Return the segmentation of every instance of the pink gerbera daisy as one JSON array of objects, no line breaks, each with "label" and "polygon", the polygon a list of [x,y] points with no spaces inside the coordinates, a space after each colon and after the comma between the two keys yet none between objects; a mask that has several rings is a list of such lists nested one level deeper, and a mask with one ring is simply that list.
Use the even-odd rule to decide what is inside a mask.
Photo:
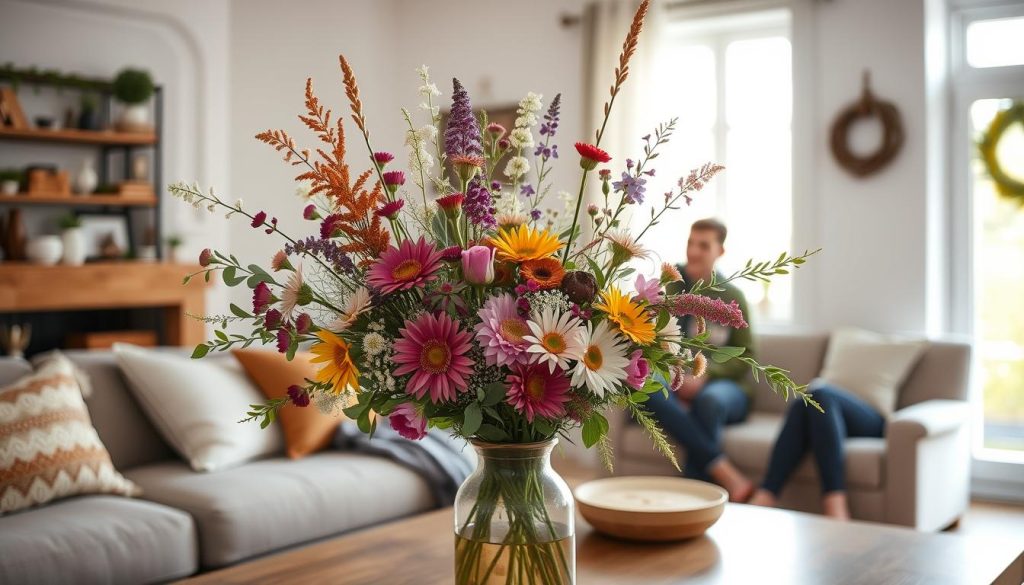
[{"label": "pink gerbera daisy", "polygon": [[478,313],[481,320],[474,328],[479,343],[483,350],[486,363],[491,366],[510,366],[515,363],[527,364],[531,355],[526,351],[530,344],[523,338],[531,333],[527,321],[519,315],[516,298],[508,293],[489,298]]},{"label": "pink gerbera daisy", "polygon": [[385,294],[400,290],[406,290],[436,279],[435,273],[441,266],[441,252],[421,236],[415,243],[408,239],[403,241],[399,248],[390,245],[369,271],[367,278],[367,282]]},{"label": "pink gerbera daisy", "polygon": [[458,323],[443,313],[436,315],[424,312],[415,321],[407,320],[404,328],[400,329],[400,338],[394,344],[395,355],[393,359],[400,366],[392,372],[396,377],[412,373],[405,390],[419,400],[428,392],[433,403],[456,400],[458,392],[465,392],[468,388],[468,379],[472,372],[473,360],[465,355],[470,350],[472,337],[469,332],[461,330]]},{"label": "pink gerbera daisy", "polygon": [[528,422],[532,422],[536,416],[547,418],[558,418],[565,414],[565,403],[569,401],[569,380],[561,369],[550,370],[541,364],[527,365],[517,365],[512,368],[513,372],[507,376],[506,381],[509,385],[507,393],[507,402],[515,409],[524,414]]}]

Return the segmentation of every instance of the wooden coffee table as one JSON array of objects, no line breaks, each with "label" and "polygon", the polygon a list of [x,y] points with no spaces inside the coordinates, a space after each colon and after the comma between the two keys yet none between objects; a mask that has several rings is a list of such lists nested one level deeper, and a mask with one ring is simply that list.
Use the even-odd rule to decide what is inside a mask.
[{"label": "wooden coffee table", "polygon": [[[951,534],[923,533],[904,528],[860,522],[841,523],[813,515],[729,503],[720,521],[700,538],[673,544],[639,544],[610,539],[597,533],[581,518],[577,525],[577,582],[583,585],[597,585],[741,583],[844,584],[1019,584],[1024,582],[1024,543],[1001,541],[987,541]],[[291,551],[276,554],[190,579],[189,584],[313,583],[413,585],[452,584],[453,574],[452,512],[450,508],[366,529]]]}]

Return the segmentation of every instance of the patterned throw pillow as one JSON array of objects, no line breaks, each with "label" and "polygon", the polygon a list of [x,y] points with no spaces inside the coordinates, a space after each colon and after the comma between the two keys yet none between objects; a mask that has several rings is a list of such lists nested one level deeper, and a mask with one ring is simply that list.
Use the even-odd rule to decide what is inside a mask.
[{"label": "patterned throw pillow", "polygon": [[57,357],[48,361],[34,373],[0,390],[0,515],[74,495],[97,493],[137,496],[142,490],[116,472],[109,455],[92,424],[72,365],[66,358]]}]

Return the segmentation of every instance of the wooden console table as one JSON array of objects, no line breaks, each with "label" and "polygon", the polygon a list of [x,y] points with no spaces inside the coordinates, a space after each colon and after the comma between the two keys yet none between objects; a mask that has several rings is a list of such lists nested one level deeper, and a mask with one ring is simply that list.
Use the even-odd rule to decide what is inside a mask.
[{"label": "wooden console table", "polygon": [[187,315],[204,315],[206,282],[201,278],[194,279],[187,285],[182,284],[183,275],[199,270],[198,266],[166,263],[128,262],[93,262],[82,266],[44,266],[13,262],[0,263],[0,313],[91,310],[102,309],[155,308],[162,309],[167,344],[189,346],[205,341],[205,325]]}]

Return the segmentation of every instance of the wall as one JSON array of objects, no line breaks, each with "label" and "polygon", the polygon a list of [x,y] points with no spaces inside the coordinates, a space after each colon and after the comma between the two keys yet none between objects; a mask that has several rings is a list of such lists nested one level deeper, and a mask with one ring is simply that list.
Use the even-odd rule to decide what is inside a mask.
[{"label": "wall", "polygon": [[[811,285],[816,307],[810,326],[821,329],[844,325],[857,325],[883,331],[925,331],[928,270],[928,183],[936,179],[927,173],[926,140],[926,117],[929,107],[935,107],[926,96],[925,71],[925,4],[919,0],[838,0],[814,4],[813,31],[813,138],[816,142],[811,167],[810,194],[817,212],[814,225],[804,225],[824,251],[807,270],[815,275]],[[905,146],[891,166],[867,179],[854,179],[837,165],[826,147],[832,117],[860,93],[861,70],[870,69],[875,94],[896,104],[902,113],[906,134]],[[854,140],[863,150],[872,148],[866,131]]]},{"label": "wall", "polygon": [[[19,66],[33,65],[99,77],[110,77],[127,65],[146,67],[165,91],[164,178],[167,183],[180,178],[229,187],[228,158],[226,149],[228,90],[226,79],[228,14],[226,1],[187,0],[171,3],[154,0],[0,0],[0,56]],[[221,247],[227,244],[222,220],[197,214],[183,204],[166,197],[163,212],[165,234],[179,233],[185,239],[184,257],[192,258],[205,243]],[[75,173],[85,156],[95,156],[94,151],[79,148],[6,143],[0,146],[4,166],[46,161],[56,162]],[[28,115],[61,112],[69,105],[78,105],[71,91],[61,97],[45,91],[35,94],[27,87],[20,92]],[[36,233],[55,230],[53,212],[36,213],[30,228]],[[212,306],[224,305],[219,289],[212,289],[207,302]]]}]

